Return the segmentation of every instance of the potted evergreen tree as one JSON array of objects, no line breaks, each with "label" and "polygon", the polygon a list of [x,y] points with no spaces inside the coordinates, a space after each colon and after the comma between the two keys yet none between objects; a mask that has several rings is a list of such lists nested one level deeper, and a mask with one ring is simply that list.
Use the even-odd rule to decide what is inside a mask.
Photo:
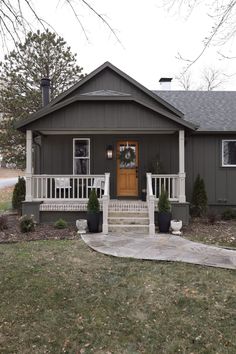
[{"label": "potted evergreen tree", "polygon": [[94,233],[98,232],[99,228],[100,211],[100,207],[99,203],[95,189],[92,189],[91,194],[90,192],[89,200],[87,206],[87,215],[88,227],[89,231]]},{"label": "potted evergreen tree", "polygon": [[171,209],[170,200],[169,202],[167,191],[165,191],[162,187],[161,195],[159,196],[158,207],[158,222],[159,232],[163,233],[167,233],[169,231],[171,219]]}]

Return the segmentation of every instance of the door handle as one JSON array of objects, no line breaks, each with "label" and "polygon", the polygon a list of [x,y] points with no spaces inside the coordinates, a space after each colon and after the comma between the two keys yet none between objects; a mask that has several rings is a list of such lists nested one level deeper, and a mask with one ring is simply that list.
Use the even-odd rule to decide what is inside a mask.
[{"label": "door handle", "polygon": [[138,178],[138,167],[136,165],[136,178]]}]

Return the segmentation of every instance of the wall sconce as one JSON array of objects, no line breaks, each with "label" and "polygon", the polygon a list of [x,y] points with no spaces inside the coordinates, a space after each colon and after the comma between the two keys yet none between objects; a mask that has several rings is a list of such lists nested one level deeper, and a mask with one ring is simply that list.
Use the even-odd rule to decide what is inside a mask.
[{"label": "wall sconce", "polygon": [[110,160],[113,158],[113,146],[111,145],[107,145],[106,150],[106,157],[109,161]]}]

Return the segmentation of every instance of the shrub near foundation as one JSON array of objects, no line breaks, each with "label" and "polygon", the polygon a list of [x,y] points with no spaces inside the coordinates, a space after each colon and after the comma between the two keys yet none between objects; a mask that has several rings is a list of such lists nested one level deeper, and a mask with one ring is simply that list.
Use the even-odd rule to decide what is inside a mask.
[{"label": "shrub near foundation", "polygon": [[236,219],[236,210],[229,208],[227,208],[227,210],[226,208],[222,214],[222,219],[225,220],[229,220]]},{"label": "shrub near foundation", "polygon": [[200,177],[199,173],[194,183],[193,190],[192,198],[191,202],[190,209],[191,216],[196,217],[200,217],[206,214],[207,208],[207,202],[208,202],[206,190],[204,180]]},{"label": "shrub near foundation", "polygon": [[54,228],[59,229],[64,229],[68,227],[68,226],[67,222],[63,219],[61,219],[61,218],[57,220],[54,224]]},{"label": "shrub near foundation", "polygon": [[25,181],[24,177],[18,177],[18,181],[15,185],[12,198],[12,208],[18,210],[19,213],[21,213],[22,203],[25,199],[25,192],[26,194],[25,185]]},{"label": "shrub near foundation", "polygon": [[24,215],[19,219],[20,223],[20,229],[22,233],[25,233],[30,232],[35,230],[35,224],[36,224],[34,220],[33,215],[29,216],[28,215]]}]

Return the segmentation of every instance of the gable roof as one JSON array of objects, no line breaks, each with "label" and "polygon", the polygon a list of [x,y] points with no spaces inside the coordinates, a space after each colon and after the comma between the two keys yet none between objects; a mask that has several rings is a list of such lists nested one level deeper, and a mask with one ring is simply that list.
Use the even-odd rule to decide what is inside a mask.
[{"label": "gable roof", "polygon": [[198,127],[194,123],[188,122],[174,114],[170,113],[163,108],[150,105],[136,98],[129,94],[110,94],[109,96],[107,91],[105,95],[104,92],[99,94],[99,91],[96,91],[89,94],[91,95],[85,94],[76,95],[70,98],[64,100],[52,106],[48,105],[44,108],[30,115],[28,118],[18,122],[15,125],[17,129],[24,130],[25,126],[39,119],[44,117],[49,114],[69,105],[75,102],[82,101],[127,101],[134,102],[168,118],[176,123],[181,125],[194,131]]},{"label": "gable roof", "polygon": [[183,117],[183,113],[178,109],[158,96],[150,90],[149,90],[141,84],[125,73],[109,62],[107,61],[89,74],[87,75],[70,88],[61,94],[56,97],[55,99],[50,102],[48,106],[52,106],[64,99],[73,92],[90,80],[95,76],[104,70],[108,68],[113,71],[120,76],[138,88],[146,94],[165,107],[173,113],[180,117]]},{"label": "gable roof", "polygon": [[190,122],[198,123],[199,125],[198,131],[205,131],[220,132],[225,131],[232,132],[236,132],[236,91],[163,91],[159,91],[152,91],[157,95],[171,104],[174,105],[184,113],[184,119]]}]

